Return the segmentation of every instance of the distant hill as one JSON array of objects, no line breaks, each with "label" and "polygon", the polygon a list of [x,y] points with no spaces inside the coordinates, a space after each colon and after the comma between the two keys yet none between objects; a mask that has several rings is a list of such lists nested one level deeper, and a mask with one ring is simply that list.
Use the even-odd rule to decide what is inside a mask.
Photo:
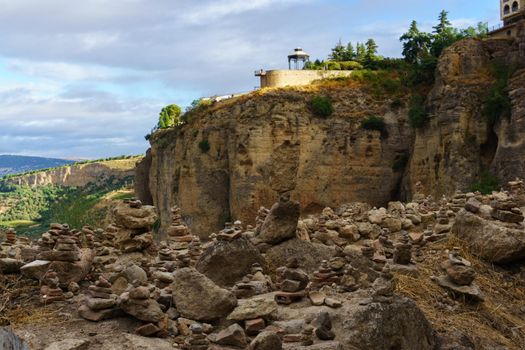
[{"label": "distant hill", "polygon": [[73,160],[58,159],[54,158],[35,157],[29,156],[6,155],[0,155],[0,177],[7,175],[12,174],[22,173],[35,170],[51,168],[57,167],[74,163]]}]

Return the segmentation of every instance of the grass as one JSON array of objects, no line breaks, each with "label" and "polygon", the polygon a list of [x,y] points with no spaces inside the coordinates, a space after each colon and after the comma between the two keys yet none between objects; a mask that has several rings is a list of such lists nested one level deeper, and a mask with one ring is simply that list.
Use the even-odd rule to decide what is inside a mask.
[{"label": "grass", "polygon": [[[494,341],[514,350],[522,349],[521,345],[525,343],[525,322],[517,313],[525,298],[525,284],[520,279],[518,274],[513,275],[508,271],[494,266],[480,260],[470,253],[463,242],[451,237],[448,241],[434,244],[430,247],[423,247],[427,251],[422,262],[418,264],[419,277],[412,277],[399,274],[395,275],[397,292],[414,299],[434,328],[440,333],[456,331],[466,335],[475,343],[476,348],[486,346],[488,340]],[[453,303],[445,291],[429,278],[440,275],[439,263],[445,259],[444,255],[436,254],[436,251],[443,251],[454,247],[459,247],[462,256],[471,262],[477,273],[475,281],[485,295],[485,301],[478,304],[471,304],[460,301]],[[441,307],[445,303],[451,303],[455,308],[451,310]]]}]

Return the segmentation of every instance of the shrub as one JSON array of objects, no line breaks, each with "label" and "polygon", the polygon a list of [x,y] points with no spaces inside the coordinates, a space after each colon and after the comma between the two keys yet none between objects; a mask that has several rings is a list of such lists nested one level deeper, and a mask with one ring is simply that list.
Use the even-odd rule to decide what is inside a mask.
[{"label": "shrub", "polygon": [[508,80],[512,74],[511,70],[508,66],[498,65],[494,65],[492,68],[492,73],[496,79],[496,82],[484,99],[483,104],[483,115],[488,119],[489,123],[493,124],[498,121],[501,117],[510,118],[511,114],[511,102],[507,90]]},{"label": "shrub", "polygon": [[339,62],[329,61],[326,65],[328,70],[341,70],[341,66]]},{"label": "shrub", "polygon": [[477,182],[471,185],[471,191],[475,192],[478,191],[483,194],[485,195],[490,194],[494,191],[498,190],[499,185],[498,180],[496,177],[487,171],[485,171],[481,174],[479,182]]},{"label": "shrub", "polygon": [[206,139],[204,139],[200,141],[198,145],[200,149],[203,153],[207,153],[210,149],[210,145],[208,140]]},{"label": "shrub", "polygon": [[312,98],[311,103],[311,108],[315,116],[322,118],[327,118],[332,115],[333,111],[333,107],[331,102],[327,97],[321,96],[316,96]]},{"label": "shrub", "polygon": [[392,109],[398,109],[404,106],[404,105],[403,101],[399,98],[394,98],[391,103],[390,105]]},{"label": "shrub", "polygon": [[410,104],[410,108],[408,113],[409,123],[411,127],[416,128],[421,128],[425,124],[427,119],[427,115],[424,104],[425,100],[424,96],[418,95],[414,95],[411,99]]},{"label": "shrub", "polygon": [[358,62],[354,61],[346,61],[342,62],[339,62],[339,64],[341,68],[341,70],[359,70],[363,69],[363,65]]},{"label": "shrub", "polygon": [[385,122],[383,118],[375,116],[371,116],[364,120],[361,124],[361,128],[365,129],[366,130],[373,130],[378,131],[381,133],[381,137],[385,138],[388,137],[388,134]]}]

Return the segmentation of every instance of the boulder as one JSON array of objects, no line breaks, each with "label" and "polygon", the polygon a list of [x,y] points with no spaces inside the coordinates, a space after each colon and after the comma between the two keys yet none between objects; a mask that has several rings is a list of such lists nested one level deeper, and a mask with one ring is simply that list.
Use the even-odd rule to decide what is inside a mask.
[{"label": "boulder", "polygon": [[152,229],[153,225],[157,219],[157,215],[154,206],[144,205],[139,208],[133,208],[127,203],[121,202],[114,208],[113,213],[114,218],[117,225],[121,227],[129,229],[150,230]]},{"label": "boulder", "polygon": [[129,283],[131,283],[136,280],[137,281],[141,283],[145,283],[148,280],[146,272],[140,267],[134,264],[131,264],[124,269],[120,275],[120,276],[125,278],[128,282]]},{"label": "boulder", "polygon": [[129,292],[126,292],[121,295],[119,305],[122,310],[128,314],[142,321],[155,323],[160,321],[164,316],[160,306],[155,300],[151,299],[144,299],[139,303],[136,302],[129,297]]},{"label": "boulder", "polygon": [[321,244],[309,242],[297,239],[292,239],[272,247],[266,252],[265,257],[270,271],[275,271],[278,267],[286,265],[287,261],[291,258],[296,258],[299,264],[299,268],[310,274],[316,271],[323,260],[328,260],[335,254],[335,248]]},{"label": "boulder", "polygon": [[173,300],[177,309],[182,316],[191,319],[199,321],[209,321],[218,319],[227,316],[237,305],[237,300],[234,294],[229,291],[218,286],[210,279],[193,268],[184,268],[177,271],[174,275],[174,281],[171,286],[173,293]]},{"label": "boulder", "polygon": [[137,234],[133,231],[127,230],[121,230],[117,235],[115,240],[117,245],[123,253],[141,252],[151,246],[153,242],[153,237],[151,233],[147,232],[148,233]]},{"label": "boulder", "polygon": [[231,286],[251,272],[251,267],[255,262],[265,267],[265,260],[255,246],[247,238],[240,238],[231,241],[219,240],[207,248],[202,254],[196,265],[196,269],[221,286]]},{"label": "boulder", "polygon": [[464,210],[461,210],[458,214],[454,225],[452,229],[453,234],[466,243],[469,248],[472,252],[488,262],[505,264],[521,260],[525,258],[525,229],[515,224],[508,224],[498,221],[488,220]]},{"label": "boulder", "polygon": [[355,298],[344,303],[343,307],[332,315],[332,322],[341,329],[336,329],[337,339],[346,349],[372,350],[381,349],[405,349],[434,350],[436,346],[436,340],[434,331],[422,312],[413,300],[404,297],[394,296],[387,303],[371,302],[364,302],[360,298]]},{"label": "boulder", "polygon": [[94,253],[91,249],[85,248],[80,250],[79,254],[80,260],[76,262],[54,261],[50,263],[49,268],[56,272],[58,276],[60,282],[60,286],[66,288],[72,281],[77,283],[84,279],[84,278],[91,270],[92,265],[94,256]]},{"label": "boulder", "polygon": [[262,225],[258,237],[262,242],[270,244],[277,244],[281,242],[295,237],[300,213],[300,204],[297,202],[289,200],[288,196],[283,195],[278,202],[273,205],[268,215]]},{"label": "boulder", "polygon": [[282,342],[280,337],[275,333],[268,331],[264,331],[259,334],[250,344],[250,350],[282,350]]},{"label": "boulder", "polygon": [[22,266],[23,266],[23,262],[20,260],[9,258],[3,258],[1,259],[0,260],[0,272],[4,274],[12,274],[19,273]]},{"label": "boulder", "polygon": [[231,346],[240,348],[244,349],[248,345],[246,336],[243,328],[236,323],[235,323],[230,326],[224,329],[218,333],[213,336],[213,342],[220,345]]}]

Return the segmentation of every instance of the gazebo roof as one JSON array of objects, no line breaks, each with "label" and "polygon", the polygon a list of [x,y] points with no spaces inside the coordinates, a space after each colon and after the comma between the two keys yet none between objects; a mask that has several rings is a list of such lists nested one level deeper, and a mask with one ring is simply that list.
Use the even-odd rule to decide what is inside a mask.
[{"label": "gazebo roof", "polygon": [[308,58],[311,56],[305,52],[302,48],[296,48],[292,54],[288,55],[288,59],[299,59]]}]

